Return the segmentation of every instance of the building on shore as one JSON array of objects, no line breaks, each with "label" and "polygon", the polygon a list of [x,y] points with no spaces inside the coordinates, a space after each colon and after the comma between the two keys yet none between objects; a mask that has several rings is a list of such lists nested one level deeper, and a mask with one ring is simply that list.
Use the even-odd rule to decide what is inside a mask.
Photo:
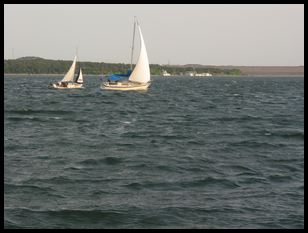
[{"label": "building on shore", "polygon": [[208,77],[212,76],[212,74],[207,72],[208,73],[198,73],[190,71],[188,72],[186,72],[185,75],[192,77]]},{"label": "building on shore", "polygon": [[208,73],[199,73],[201,74],[196,73],[195,76],[206,76],[207,77],[212,76],[212,74],[207,72]]}]

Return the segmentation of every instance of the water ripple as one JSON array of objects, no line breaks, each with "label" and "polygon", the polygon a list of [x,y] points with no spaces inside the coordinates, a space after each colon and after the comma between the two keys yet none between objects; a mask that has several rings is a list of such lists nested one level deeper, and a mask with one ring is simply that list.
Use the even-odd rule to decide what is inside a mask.
[{"label": "water ripple", "polygon": [[166,78],[153,76],[153,83],[147,92],[126,92],[104,91],[99,88],[101,82],[100,77],[85,75],[85,88],[81,90],[54,90],[46,88],[47,84],[62,77],[48,76],[25,78],[4,76],[4,228],[40,228],[45,229],[76,228],[175,228],[179,229],[188,228],[304,228],[304,77],[225,77],[203,78],[176,77]]}]

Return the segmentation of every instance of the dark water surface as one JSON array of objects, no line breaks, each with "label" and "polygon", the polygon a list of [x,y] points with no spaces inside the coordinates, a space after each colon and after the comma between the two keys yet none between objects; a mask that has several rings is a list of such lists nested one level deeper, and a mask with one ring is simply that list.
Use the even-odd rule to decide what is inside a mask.
[{"label": "dark water surface", "polygon": [[304,228],[304,77],[224,77],[202,78],[177,77],[171,78],[153,77],[153,84],[147,92],[128,92],[106,91],[100,89],[100,77],[85,77],[85,90],[56,90],[46,88],[50,82],[61,80],[61,76],[32,77],[4,76],[4,228]]}]

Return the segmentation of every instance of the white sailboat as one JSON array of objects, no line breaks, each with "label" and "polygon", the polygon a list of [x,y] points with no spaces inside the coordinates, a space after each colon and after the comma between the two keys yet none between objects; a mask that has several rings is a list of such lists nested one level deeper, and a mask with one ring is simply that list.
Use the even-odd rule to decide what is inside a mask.
[{"label": "white sailboat", "polygon": [[[135,28],[136,22],[138,27],[140,39],[140,51],[138,60],[132,72],[128,71],[128,74],[114,74],[108,77],[108,81],[102,83],[101,88],[111,90],[145,90],[151,85],[150,70],[149,63],[146,49],[145,45],[140,26],[138,22],[134,21],[134,34],[135,32]],[[123,81],[123,77],[128,77],[128,80]],[[133,37],[133,44],[134,46],[134,35]],[[133,53],[133,46],[132,45],[132,55]],[[132,63],[131,66],[132,69]],[[131,60],[132,62],[132,57]]]},{"label": "white sailboat", "polygon": [[77,76],[75,78],[75,73],[77,58],[77,56],[75,56],[72,64],[70,68],[62,80],[56,83],[52,83],[51,87],[59,89],[70,89],[79,88],[83,88],[83,76],[81,68],[80,67],[79,72]]}]

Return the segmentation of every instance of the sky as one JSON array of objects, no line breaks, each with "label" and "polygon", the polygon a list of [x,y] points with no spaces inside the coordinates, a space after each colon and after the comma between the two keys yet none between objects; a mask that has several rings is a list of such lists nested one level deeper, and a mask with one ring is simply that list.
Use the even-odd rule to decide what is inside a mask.
[{"label": "sky", "polygon": [[[148,55],[150,64],[159,64],[182,65],[186,64],[252,66],[293,66],[304,65],[304,4],[298,4],[176,4],[15,4],[4,4],[4,59],[14,59],[26,56],[35,56],[48,59],[63,60],[72,60],[77,50],[79,61],[85,61],[119,63],[130,63],[131,50],[133,34],[133,21],[135,15],[140,23]],[[137,59],[140,40],[136,33],[134,55],[134,63]]]}]

